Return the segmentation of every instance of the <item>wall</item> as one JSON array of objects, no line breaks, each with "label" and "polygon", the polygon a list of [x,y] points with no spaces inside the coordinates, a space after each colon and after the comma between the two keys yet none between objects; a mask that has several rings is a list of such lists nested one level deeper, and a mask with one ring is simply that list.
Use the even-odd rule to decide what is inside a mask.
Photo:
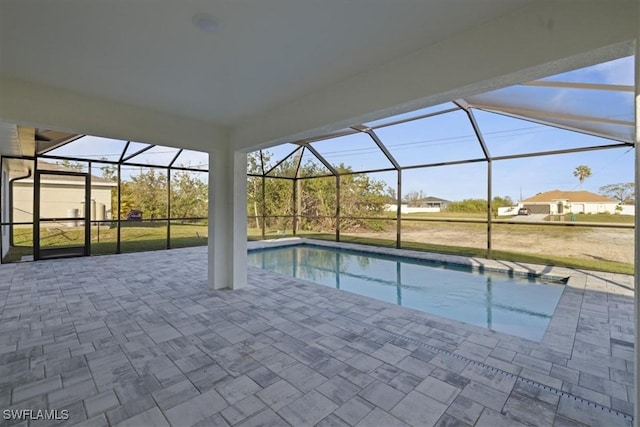
[{"label": "wall", "polygon": [[[68,217],[68,209],[78,209],[81,217],[84,204],[84,186],[76,184],[58,184],[47,183],[42,184],[41,205],[41,216],[51,218]],[[33,222],[33,185],[31,181],[23,182],[17,181],[14,185],[14,222]],[[109,210],[111,205],[111,187],[92,185],[91,198],[96,201],[96,206],[103,203]],[[92,215],[91,218],[101,219],[100,214],[96,212],[97,216]]]},{"label": "wall", "polygon": [[[207,151],[211,148],[220,145],[226,146],[228,141],[227,130],[212,124],[195,119],[173,115],[120,103],[91,97],[31,82],[0,76],[0,86],[4,100],[0,104],[0,120],[25,126],[73,132],[80,134],[90,135]],[[0,152],[7,152],[4,142],[0,140]]]},{"label": "wall", "polygon": [[498,210],[498,215],[500,216],[517,215],[517,213],[519,208],[520,207],[517,206],[513,207],[499,207]]},{"label": "wall", "polygon": [[635,205],[621,205],[622,210],[620,211],[615,211],[619,214],[626,215],[635,215]]},{"label": "wall", "polygon": [[615,214],[617,205],[616,203],[571,203],[568,211],[572,213],[589,213],[593,214],[602,213],[606,213]]},{"label": "wall", "polygon": [[[96,212],[92,212],[91,218],[97,220],[106,220],[112,217],[109,212],[111,209],[111,187],[102,186],[98,186],[94,185],[91,190],[91,198],[95,200]],[[105,206],[106,214],[106,216],[102,216],[105,212],[101,210],[101,206]]]},{"label": "wall", "polygon": [[[409,207],[403,203],[400,209],[402,213],[410,214],[411,213],[432,213],[441,212],[441,209],[438,207]],[[385,211],[392,212],[397,212],[397,205],[393,204],[386,204],[385,207]]]}]

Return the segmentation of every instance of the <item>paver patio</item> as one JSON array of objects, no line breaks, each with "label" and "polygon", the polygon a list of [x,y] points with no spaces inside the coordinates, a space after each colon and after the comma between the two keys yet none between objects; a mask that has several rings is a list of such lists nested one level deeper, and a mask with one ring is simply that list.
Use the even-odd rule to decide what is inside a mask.
[{"label": "paver patio", "polygon": [[[545,268],[545,274],[571,275],[542,342],[537,343],[250,267],[248,288],[236,291],[208,289],[206,247],[177,250],[0,265],[0,409],[68,410],[69,420],[21,421],[1,419],[3,425],[238,425],[404,426],[631,425],[633,409],[633,281],[630,276]],[[540,267],[490,261],[477,261],[489,268],[539,269]]]}]

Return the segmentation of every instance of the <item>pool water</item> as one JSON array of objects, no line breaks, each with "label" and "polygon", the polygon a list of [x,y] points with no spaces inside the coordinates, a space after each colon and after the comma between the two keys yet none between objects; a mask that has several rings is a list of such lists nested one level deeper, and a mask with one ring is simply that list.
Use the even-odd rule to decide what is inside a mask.
[{"label": "pool water", "polygon": [[455,266],[427,261],[307,245],[298,245],[285,247],[250,251],[248,257],[250,265],[283,274],[444,317],[540,342],[543,336],[564,288],[561,283],[537,278],[513,275],[497,272],[479,272],[463,266]]}]

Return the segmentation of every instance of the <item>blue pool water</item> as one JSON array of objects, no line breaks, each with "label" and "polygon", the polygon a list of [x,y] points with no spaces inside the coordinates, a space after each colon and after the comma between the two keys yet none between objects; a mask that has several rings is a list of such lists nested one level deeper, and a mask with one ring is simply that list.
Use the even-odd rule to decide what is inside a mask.
[{"label": "blue pool water", "polygon": [[505,273],[472,271],[468,268],[412,259],[305,245],[250,251],[248,256],[250,265],[403,306],[497,331],[533,340],[540,341],[543,336],[563,290],[561,283],[520,276],[511,276]]}]

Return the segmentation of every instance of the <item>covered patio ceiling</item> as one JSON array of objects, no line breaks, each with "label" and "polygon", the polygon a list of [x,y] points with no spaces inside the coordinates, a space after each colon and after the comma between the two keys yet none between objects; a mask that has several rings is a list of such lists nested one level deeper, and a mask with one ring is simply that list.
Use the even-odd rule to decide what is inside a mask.
[{"label": "covered patio ceiling", "polygon": [[[497,103],[495,99],[472,97],[511,85],[632,54],[637,30],[637,2],[632,0],[568,2],[507,1],[503,0],[387,3],[365,1],[313,3],[282,0],[268,6],[256,1],[238,3],[222,1],[155,2],[151,11],[146,3],[76,2],[57,3],[9,0],[0,5],[1,26],[0,79],[3,101],[0,107],[0,119],[6,123],[207,151],[229,146],[242,151],[311,137],[455,99],[467,99],[471,105],[493,105],[510,114],[517,106]],[[554,117],[571,125],[584,117]],[[0,147],[3,154],[14,154],[4,142]],[[526,111],[548,121],[532,107]],[[614,121],[616,128],[627,124]]]}]

